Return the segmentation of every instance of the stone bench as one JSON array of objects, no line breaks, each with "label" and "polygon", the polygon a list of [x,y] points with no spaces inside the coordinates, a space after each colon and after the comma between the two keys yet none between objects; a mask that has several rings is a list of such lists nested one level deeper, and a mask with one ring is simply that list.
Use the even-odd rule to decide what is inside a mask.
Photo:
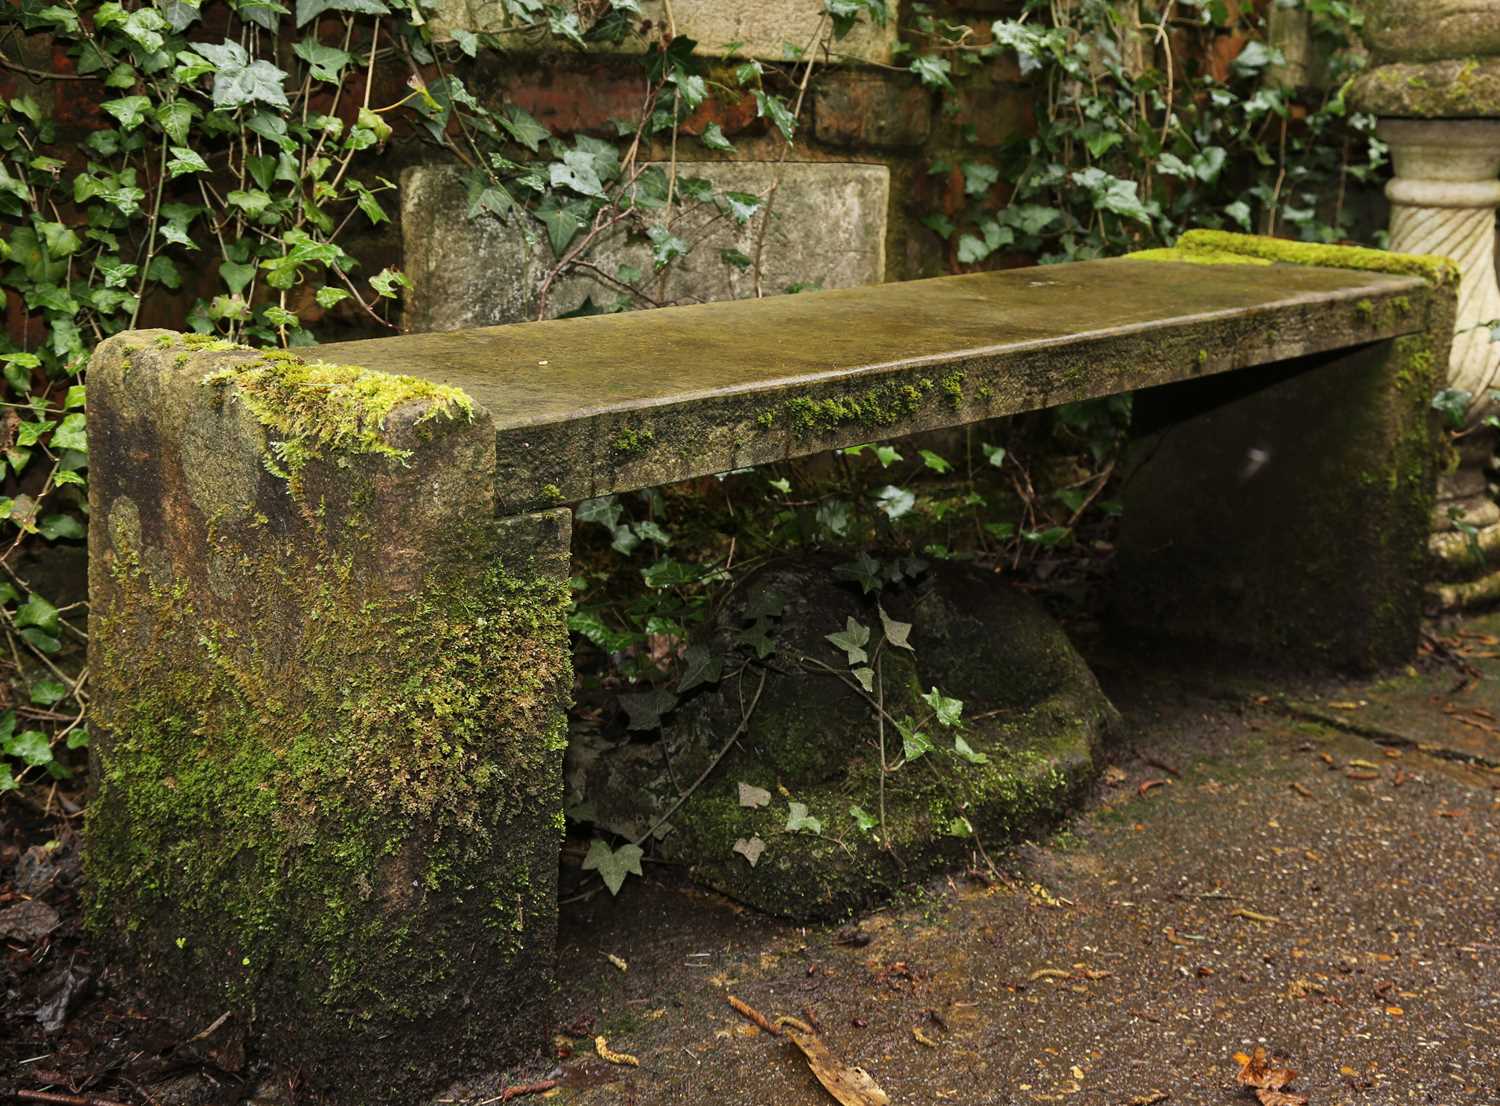
[{"label": "stone bench", "polygon": [[210,1019],[233,1009],[276,1056],[353,1103],[402,1100],[474,1065],[501,1066],[538,1048],[549,1030],[570,663],[567,633],[570,503],[589,497],[1132,390],[1142,447],[1126,485],[1116,607],[1123,623],[1290,665],[1364,669],[1407,660],[1416,647],[1437,444],[1429,403],[1452,337],[1453,269],[1437,260],[1198,233],[1173,252],[866,288],[324,346],[318,363],[160,331],[125,333],[100,345],[90,370],[90,560],[97,795],[89,816],[90,919],[160,1007]]}]

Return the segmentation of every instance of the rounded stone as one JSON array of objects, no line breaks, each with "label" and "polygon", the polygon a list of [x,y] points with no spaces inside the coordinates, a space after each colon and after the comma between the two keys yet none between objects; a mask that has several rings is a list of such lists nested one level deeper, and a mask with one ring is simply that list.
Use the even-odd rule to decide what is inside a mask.
[{"label": "rounded stone", "polygon": [[[629,837],[640,836],[667,812],[670,831],[654,845],[662,859],[685,866],[695,879],[768,913],[805,918],[843,915],[935,871],[971,861],[977,837],[990,844],[1036,829],[1064,814],[1092,774],[1095,752],[1116,714],[1058,622],[1031,597],[975,567],[941,562],[871,596],[837,573],[841,558],[820,555],[772,564],[745,579],[695,642],[723,658],[723,678],[691,691],[667,718],[659,740],[634,742],[588,756],[586,791],[599,823]],[[933,689],[964,704],[960,726],[946,726],[935,715]],[[907,650],[882,639],[882,608],[887,619],[911,625]],[[912,758],[901,727],[923,734],[933,749]],[[726,747],[722,759],[677,810],[671,805]],[[766,792],[766,805],[742,806],[740,784]],[[827,635],[852,632],[848,645],[870,634],[851,657]],[[768,636],[775,650],[762,659],[745,642]],[[819,828],[790,828],[798,803]],[[763,846],[752,866],[742,850],[757,838]],[[873,691],[860,691],[861,674]]]},{"label": "rounded stone", "polygon": [[1363,35],[1377,61],[1435,61],[1500,55],[1500,0],[1372,0],[1367,6]]},{"label": "rounded stone", "polygon": [[1422,62],[1392,62],[1367,71],[1355,81],[1348,100],[1359,110],[1386,117],[1472,119],[1500,116],[1500,57],[1466,58]]}]

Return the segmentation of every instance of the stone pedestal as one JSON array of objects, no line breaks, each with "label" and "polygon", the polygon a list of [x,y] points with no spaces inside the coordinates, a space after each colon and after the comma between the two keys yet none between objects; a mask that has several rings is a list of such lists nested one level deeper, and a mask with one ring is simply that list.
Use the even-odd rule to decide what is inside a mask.
[{"label": "stone pedestal", "polygon": [[1490,484],[1495,438],[1481,423],[1497,409],[1490,392],[1500,383],[1500,347],[1485,324],[1500,318],[1500,288],[1496,279],[1496,211],[1500,206],[1500,0],[1376,0],[1371,6],[1364,36],[1377,65],[1358,80],[1351,97],[1357,107],[1381,116],[1379,135],[1390,144],[1395,174],[1386,191],[1391,203],[1390,248],[1395,251],[1448,256],[1462,268],[1456,330],[1446,385],[1471,395],[1455,466],[1441,480],[1431,548],[1436,579],[1430,594],[1444,609],[1500,599],[1500,516]]}]

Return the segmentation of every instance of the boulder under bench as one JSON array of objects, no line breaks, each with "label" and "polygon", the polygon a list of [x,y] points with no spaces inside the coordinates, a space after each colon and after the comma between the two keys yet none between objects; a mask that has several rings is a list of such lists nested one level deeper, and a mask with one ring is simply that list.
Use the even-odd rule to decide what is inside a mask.
[{"label": "boulder under bench", "polygon": [[1439,439],[1430,407],[1452,340],[1456,270],[1441,260],[1194,231],[1176,249],[1106,260],[818,293],[321,346],[315,360],[163,331],[126,332],[98,346],[90,370],[90,586],[96,795],[87,821],[90,921],[156,1006],[207,1022],[231,1010],[277,1058],[349,1105],[412,1101],[466,1070],[499,1068],[540,1050],[550,1030],[570,663],[568,637],[570,504],[587,498],[1132,390],[1137,399],[1114,607],[1125,625],[1285,664],[1361,671],[1406,661],[1416,650]]}]

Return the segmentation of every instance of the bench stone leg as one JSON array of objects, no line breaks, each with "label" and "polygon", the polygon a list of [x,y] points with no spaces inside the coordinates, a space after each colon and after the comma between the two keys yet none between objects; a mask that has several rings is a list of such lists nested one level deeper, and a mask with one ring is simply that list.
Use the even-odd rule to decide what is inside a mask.
[{"label": "bench stone leg", "polygon": [[[1217,648],[1228,656],[1277,665],[1363,671],[1409,661],[1418,643],[1438,450],[1431,398],[1442,377],[1451,323],[1439,318],[1427,335],[1137,393],[1134,463],[1126,478],[1116,598],[1120,620],[1139,631]],[[1434,295],[1431,310],[1440,315],[1450,300]]]},{"label": "bench stone leg", "polygon": [[164,332],[135,332],[101,344],[90,371],[90,583],[97,795],[88,812],[89,920],[155,1007],[207,1023],[227,1010],[339,1103],[407,1101],[469,1067],[502,1065],[542,1044],[553,981],[565,707],[571,678],[566,626],[569,512],[493,517],[494,426],[464,395],[405,378],[239,350]]}]

